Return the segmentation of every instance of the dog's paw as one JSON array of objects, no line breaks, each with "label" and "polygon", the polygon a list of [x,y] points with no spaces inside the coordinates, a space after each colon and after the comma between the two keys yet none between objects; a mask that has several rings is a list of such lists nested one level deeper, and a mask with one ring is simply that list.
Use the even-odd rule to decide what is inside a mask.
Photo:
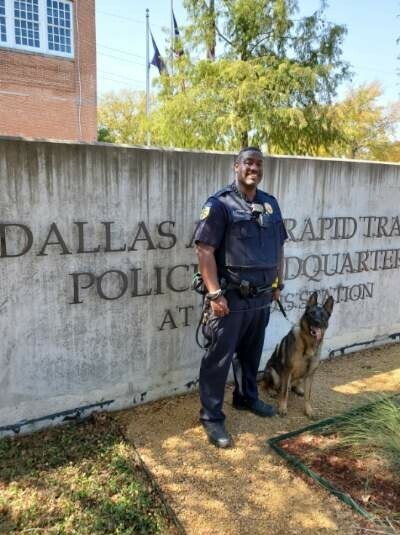
[{"label": "dog's paw", "polygon": [[283,417],[287,416],[287,407],[280,407],[279,406],[278,411],[279,416]]},{"label": "dog's paw", "polygon": [[317,420],[318,418],[318,417],[314,410],[310,407],[306,407],[305,409],[305,413],[308,418],[312,420]]}]

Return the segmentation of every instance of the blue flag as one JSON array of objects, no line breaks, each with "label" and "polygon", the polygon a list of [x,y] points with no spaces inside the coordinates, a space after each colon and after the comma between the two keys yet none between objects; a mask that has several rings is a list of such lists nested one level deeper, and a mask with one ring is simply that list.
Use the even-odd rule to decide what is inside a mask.
[{"label": "blue flag", "polygon": [[174,46],[174,53],[179,57],[183,55],[184,51],[180,43],[180,34],[175,16],[173,10],[172,13],[174,28],[175,39]]},{"label": "blue flag", "polygon": [[151,32],[151,37],[154,50],[154,55],[150,63],[152,65],[158,68],[159,73],[162,74],[165,70],[166,72],[166,67],[165,63],[162,58],[160,53],[153,36]]}]

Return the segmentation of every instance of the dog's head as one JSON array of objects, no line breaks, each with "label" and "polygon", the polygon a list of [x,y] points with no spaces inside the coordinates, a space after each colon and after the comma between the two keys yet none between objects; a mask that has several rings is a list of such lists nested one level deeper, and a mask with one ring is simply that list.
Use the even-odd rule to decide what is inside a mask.
[{"label": "dog's head", "polygon": [[306,327],[310,335],[316,338],[317,342],[321,341],[328,327],[328,323],[334,306],[334,300],[332,296],[328,297],[323,305],[319,305],[317,301],[318,297],[317,292],[315,292],[309,297],[302,320],[306,323]]}]

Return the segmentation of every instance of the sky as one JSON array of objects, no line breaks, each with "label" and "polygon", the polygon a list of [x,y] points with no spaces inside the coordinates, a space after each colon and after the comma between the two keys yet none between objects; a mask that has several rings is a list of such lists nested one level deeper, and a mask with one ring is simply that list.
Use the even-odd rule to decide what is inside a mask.
[{"label": "sky", "polygon": [[[146,84],[146,8],[150,11],[150,27],[160,51],[164,55],[170,24],[170,11],[172,2],[178,26],[185,26],[185,11],[180,0],[96,0],[97,56],[98,97],[106,92],[126,89],[145,90]],[[344,24],[348,31],[343,48],[343,58],[351,64],[354,75],[351,85],[358,85],[378,80],[384,89],[383,103],[399,100],[400,96],[400,53],[400,45],[395,42],[400,36],[400,0],[330,0],[325,16],[331,22]],[[319,5],[318,0],[299,0],[300,16],[311,14]],[[350,82],[346,83],[340,87],[338,97],[343,97]],[[151,78],[156,77],[158,73],[156,67],[151,67]],[[150,43],[150,60],[154,52]]]}]

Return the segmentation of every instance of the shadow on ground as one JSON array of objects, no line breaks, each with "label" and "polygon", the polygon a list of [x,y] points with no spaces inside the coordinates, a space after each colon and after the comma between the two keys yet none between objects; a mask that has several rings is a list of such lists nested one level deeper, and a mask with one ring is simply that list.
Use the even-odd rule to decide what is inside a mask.
[{"label": "shadow on ground", "polygon": [[[303,412],[303,400],[294,396],[289,399],[289,415],[285,418],[262,419],[246,412],[236,411],[230,406],[232,387],[227,385],[224,411],[227,417],[226,425],[234,437],[235,445],[231,450],[218,450],[206,442],[202,428],[198,422],[198,394],[170,398],[118,413],[117,418],[125,428],[128,439],[133,441],[143,459],[156,478],[189,534],[291,534],[360,533],[359,517],[334,497],[322,489],[303,480],[268,448],[265,441],[272,436],[296,429],[309,423]],[[337,414],[357,405],[368,402],[376,394],[400,392],[400,344],[360,352],[323,362],[318,370],[313,391],[313,399],[318,417],[323,418]],[[261,397],[274,404],[275,399],[265,396],[261,389]]]}]

